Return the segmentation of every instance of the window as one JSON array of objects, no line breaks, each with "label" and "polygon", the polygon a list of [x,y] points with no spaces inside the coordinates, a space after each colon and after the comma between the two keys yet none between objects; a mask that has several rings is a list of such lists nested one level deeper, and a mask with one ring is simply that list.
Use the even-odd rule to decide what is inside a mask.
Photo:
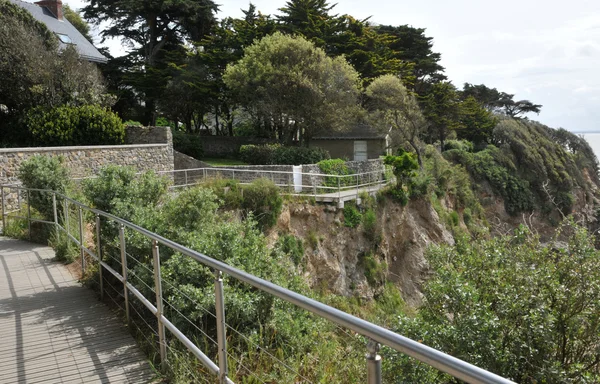
[{"label": "window", "polygon": [[57,36],[62,43],[69,44],[73,44],[72,40],[71,39],[68,35],[59,33],[56,33]]}]

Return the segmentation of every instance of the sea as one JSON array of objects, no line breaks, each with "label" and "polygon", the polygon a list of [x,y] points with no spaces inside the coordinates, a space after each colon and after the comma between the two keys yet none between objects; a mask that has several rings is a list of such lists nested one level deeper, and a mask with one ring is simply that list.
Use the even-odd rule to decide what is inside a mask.
[{"label": "sea", "polygon": [[597,158],[600,159],[600,132],[579,132],[575,133],[585,138],[585,140],[589,143]]}]

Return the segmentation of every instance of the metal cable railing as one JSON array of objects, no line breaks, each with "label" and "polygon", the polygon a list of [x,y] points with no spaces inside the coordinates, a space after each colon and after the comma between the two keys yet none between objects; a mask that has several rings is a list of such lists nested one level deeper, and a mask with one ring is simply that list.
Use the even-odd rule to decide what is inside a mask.
[{"label": "metal cable railing", "polygon": [[[164,371],[168,368],[167,352],[171,348],[166,341],[167,331],[192,353],[197,360],[210,372],[218,377],[219,383],[233,383],[228,376],[227,357],[234,358],[227,348],[225,313],[223,282],[223,274],[250,285],[257,289],[312,313],[331,322],[336,326],[348,329],[367,338],[366,352],[367,380],[369,384],[382,382],[382,370],[379,349],[383,345],[414,358],[454,377],[470,383],[513,383],[511,381],[381,327],[262,279],[195,251],[111,214],[87,206],[73,199],[51,190],[31,189],[14,186],[0,186],[3,228],[6,228],[7,220],[12,218],[6,210],[6,189],[14,189],[26,192],[27,204],[28,208],[31,192],[51,194],[54,218],[52,222],[32,217],[29,208],[26,218],[30,232],[32,223],[37,222],[52,224],[58,234],[64,234],[79,247],[83,275],[86,268],[86,255],[99,264],[98,275],[101,297],[104,295],[104,273],[109,273],[123,285],[127,321],[131,320],[128,300],[130,295],[136,298],[156,319],[161,366]],[[169,248],[193,259],[214,271],[215,276],[214,283],[216,325],[217,361],[212,360],[191,340],[165,316],[160,263],[159,245]],[[154,303],[143,295],[137,287],[133,285],[128,277],[126,240],[124,235],[126,228],[142,235],[152,242],[151,250],[153,263],[154,285],[152,290],[157,297]],[[121,271],[117,271],[103,260],[101,253],[100,218],[119,224],[119,245],[121,260]],[[95,252],[85,246],[83,213],[95,216],[96,236]],[[75,235],[71,234],[69,215],[73,207],[77,213],[78,231]],[[58,203],[59,198],[64,202],[63,225],[59,222]]]}]

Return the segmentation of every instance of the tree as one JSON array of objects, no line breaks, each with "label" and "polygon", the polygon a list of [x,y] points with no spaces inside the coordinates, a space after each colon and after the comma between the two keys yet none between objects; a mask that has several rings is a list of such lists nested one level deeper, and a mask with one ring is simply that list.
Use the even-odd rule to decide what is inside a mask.
[{"label": "tree", "polygon": [[124,80],[144,95],[146,112],[146,122],[154,123],[156,116],[156,104],[168,82],[170,74],[169,63],[173,61],[175,55],[180,61],[186,57],[181,45],[186,41],[199,41],[206,35],[215,21],[214,14],[218,8],[212,0],[178,0],[164,1],[120,0],[116,1],[102,0],[91,0],[90,4],[83,8],[85,18],[96,23],[108,22],[110,26],[101,32],[101,37],[120,37],[129,45],[130,50],[127,56],[129,71],[128,76]]},{"label": "tree", "polygon": [[455,87],[450,82],[434,83],[429,94],[421,99],[424,113],[430,124],[429,140],[434,142],[437,138],[440,142],[442,151],[444,147],[444,142],[450,130],[459,129],[459,101],[458,94]]},{"label": "tree", "polygon": [[386,129],[392,128],[400,137],[402,142],[408,142],[414,150],[417,155],[418,163],[422,168],[422,160],[419,140],[419,136],[427,129],[427,123],[419,107],[418,102],[415,96],[407,90],[398,77],[391,75],[385,75],[375,79],[366,89],[366,96],[368,97],[367,106],[371,113],[370,120],[381,128]]},{"label": "tree", "polygon": [[458,138],[471,141],[479,145],[483,145],[491,143],[493,131],[498,122],[497,118],[489,111],[484,108],[474,97],[470,96],[459,104],[459,124],[456,130]]},{"label": "tree", "polygon": [[473,97],[482,104],[484,107],[493,112],[501,113],[514,118],[518,118],[527,113],[534,113],[539,114],[543,105],[535,104],[528,100],[514,101],[514,95],[499,91],[495,88],[490,88],[484,85],[485,84],[476,85],[465,83],[463,88],[462,95],[463,98]]},{"label": "tree", "polygon": [[279,9],[283,14],[276,17],[279,24],[279,30],[286,33],[302,35],[318,47],[323,48],[327,53],[329,44],[339,28],[336,17],[328,14],[336,5],[329,5],[326,0],[289,0],[284,7]]},{"label": "tree", "polygon": [[65,104],[72,106],[91,104],[110,105],[112,100],[105,92],[103,80],[95,65],[80,60],[78,53],[73,47],[68,47],[59,53],[57,40],[44,25],[38,22],[24,9],[11,3],[0,0],[0,76],[0,128],[2,140],[12,144],[27,145],[29,140],[25,131],[20,124],[20,120],[28,109],[35,106],[50,108]]},{"label": "tree", "polygon": [[238,62],[227,67],[224,77],[225,84],[232,90],[242,105],[258,120],[272,128],[273,136],[284,142],[291,143],[297,136],[306,146],[312,136],[321,131],[331,129],[342,129],[352,122],[352,113],[356,111],[359,92],[359,75],[342,57],[328,58],[324,52],[302,37],[285,36],[279,32],[262,39],[246,49],[244,57]]},{"label": "tree", "polygon": [[392,37],[387,46],[393,51],[397,53],[397,58],[405,62],[414,63],[413,74],[415,79],[412,85],[414,90],[421,95],[425,95],[432,84],[446,80],[448,78],[443,74],[444,68],[439,63],[442,54],[433,52],[433,38],[425,36],[425,29],[421,28],[416,28],[406,25],[400,26],[378,26],[374,28],[377,33]]},{"label": "tree", "polygon": [[82,18],[79,13],[70,8],[67,4],[63,4],[63,9],[64,17],[84,36],[88,41],[93,42],[90,34],[90,27],[88,23],[84,20]]}]

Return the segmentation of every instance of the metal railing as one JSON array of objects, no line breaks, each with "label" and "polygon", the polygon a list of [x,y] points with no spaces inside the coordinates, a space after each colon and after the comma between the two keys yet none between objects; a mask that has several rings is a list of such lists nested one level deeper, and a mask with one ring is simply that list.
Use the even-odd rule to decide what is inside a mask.
[{"label": "metal railing", "polygon": [[357,198],[360,190],[369,188],[378,189],[392,180],[386,178],[385,167],[380,170],[342,175],[315,173],[250,169],[212,167],[210,168],[201,168],[164,171],[157,172],[172,179],[174,188],[188,187],[214,179],[230,179],[237,180],[241,185],[250,184],[253,180],[264,178],[270,180],[281,189],[283,194],[299,196],[312,196],[327,195],[331,198],[340,199],[350,196]]},{"label": "metal railing", "polygon": [[[379,349],[383,345],[405,354],[463,381],[471,383],[498,383],[507,384],[513,382],[463,361],[381,327],[250,274],[181,245],[148,230],[113,215],[87,206],[62,194],[50,190],[32,189],[5,185],[0,187],[2,211],[2,224],[5,229],[8,220],[14,218],[27,219],[29,232],[31,235],[31,223],[39,222],[53,225],[58,234],[62,233],[78,246],[81,258],[82,270],[85,274],[85,254],[97,261],[101,296],[104,292],[102,274],[106,271],[121,282],[124,291],[127,322],[130,320],[128,299],[130,294],[139,300],[156,318],[158,326],[159,349],[161,365],[164,370],[168,364],[166,336],[167,330],[185,346],[197,359],[201,364],[218,378],[219,383],[233,383],[228,376],[226,327],[225,318],[225,299],[223,287],[223,274],[248,284],[261,291],[299,307],[329,321],[338,326],[349,329],[366,338],[366,360],[367,384],[382,383],[382,370]],[[218,359],[214,362],[164,315],[161,264],[159,245],[164,246],[189,257],[214,271],[214,287],[217,331]],[[151,241],[156,303],[152,303],[141,293],[141,289],[130,282],[127,271],[127,246],[124,232],[126,228],[135,231]],[[27,206],[32,192],[47,193],[52,195],[53,222],[32,217],[29,207],[26,216],[12,215],[6,210],[7,203],[6,192],[10,189],[16,189],[19,195],[25,193]],[[105,262],[100,253],[102,242],[100,231],[101,218],[119,224],[119,243],[122,271],[118,272]],[[83,212],[95,216],[96,236],[95,252],[85,246]],[[70,231],[69,218],[70,207],[76,208],[79,234],[77,239]],[[63,200],[63,224],[59,223],[58,199]]]}]

